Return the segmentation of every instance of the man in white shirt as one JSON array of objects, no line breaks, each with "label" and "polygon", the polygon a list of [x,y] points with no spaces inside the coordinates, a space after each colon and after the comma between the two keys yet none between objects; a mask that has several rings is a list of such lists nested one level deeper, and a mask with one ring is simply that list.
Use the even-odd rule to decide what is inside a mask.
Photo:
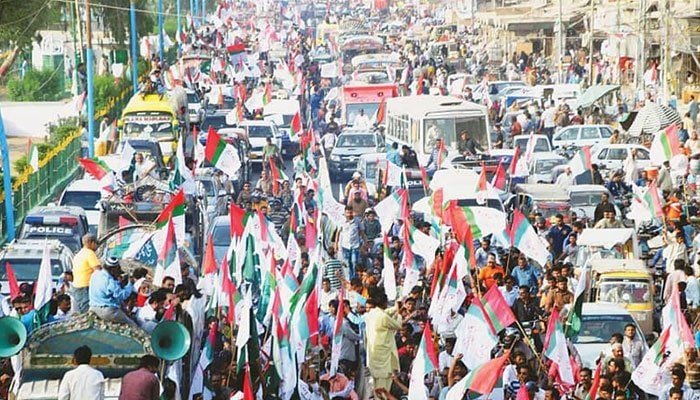
[{"label": "man in white shirt", "polygon": [[336,140],[336,136],[334,132],[327,131],[321,138],[321,142],[326,153],[326,155],[329,155],[333,148],[334,148]]},{"label": "man in white shirt", "polygon": [[565,188],[575,184],[575,177],[573,176],[571,168],[567,166],[564,173],[558,176],[556,183],[558,185]]},{"label": "man in white shirt", "polygon": [[365,114],[364,109],[360,109],[358,114],[355,118],[353,124],[354,127],[361,129],[369,129],[371,125],[371,122],[368,116]]},{"label": "man in white shirt", "polygon": [[319,306],[322,313],[326,315],[330,313],[329,304],[331,300],[337,299],[338,293],[336,290],[331,290],[330,279],[328,278],[323,278],[322,283],[322,290],[319,296]]},{"label": "man in white shirt", "polygon": [[139,308],[136,314],[136,321],[138,325],[148,333],[152,332],[163,317],[165,309],[165,303],[167,299],[167,291],[164,289],[160,289],[151,294],[147,304]]},{"label": "man in white shirt", "polygon": [[104,377],[101,372],[89,366],[92,354],[91,349],[87,346],[82,346],[77,348],[74,352],[73,362],[77,367],[65,373],[59,385],[58,400],[76,400],[91,399],[100,400],[104,399]]}]

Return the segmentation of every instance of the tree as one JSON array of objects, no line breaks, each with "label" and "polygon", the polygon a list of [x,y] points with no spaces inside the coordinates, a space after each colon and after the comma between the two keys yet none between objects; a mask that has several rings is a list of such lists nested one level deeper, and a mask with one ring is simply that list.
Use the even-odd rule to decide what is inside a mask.
[{"label": "tree", "polygon": [[[128,43],[130,27],[130,16],[129,14],[130,0],[95,0],[92,4],[95,11],[103,21],[105,29],[112,37],[116,43]],[[140,38],[151,33],[154,26],[154,19],[152,14],[142,12],[138,11],[149,9],[148,0],[135,0],[135,7],[137,11],[136,17],[137,23],[137,33]]]},{"label": "tree", "polygon": [[6,0],[0,2],[0,47],[10,47],[11,51],[0,67],[0,79],[4,76],[10,68],[23,48],[35,40],[40,41],[36,34],[38,30],[46,28],[52,23],[58,20],[58,16],[63,6],[59,3],[43,0]]}]

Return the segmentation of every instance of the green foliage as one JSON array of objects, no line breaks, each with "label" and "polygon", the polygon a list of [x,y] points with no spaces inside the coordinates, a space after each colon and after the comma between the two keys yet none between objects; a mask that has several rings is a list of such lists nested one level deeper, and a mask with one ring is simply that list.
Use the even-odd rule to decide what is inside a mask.
[{"label": "green foliage", "polygon": [[[114,39],[116,43],[127,43],[129,39],[130,23],[129,6],[130,8],[130,0],[96,0],[92,2],[94,9],[102,18],[105,24],[106,28]],[[150,14],[141,12],[137,12],[136,18],[137,32],[139,38],[149,34],[153,30],[154,22],[154,17]],[[135,9],[139,10],[151,8],[148,0],[135,0]],[[104,5],[108,7],[100,7]]]},{"label": "green foliage", "polygon": [[59,20],[59,15],[65,13],[66,5],[59,2],[55,2],[44,0],[4,0],[0,2],[0,45],[4,46],[8,45],[24,47],[31,44],[36,38],[37,31],[48,28],[51,24]]},{"label": "green foliage", "polygon": [[105,75],[103,76],[95,76],[93,81],[94,85],[94,100],[96,113],[102,111],[109,100],[117,96],[122,85],[117,85],[113,76],[109,75]]},{"label": "green foliage", "polygon": [[14,160],[12,164],[14,169],[18,174],[24,171],[25,169],[29,168],[29,163],[28,159],[26,155],[23,155]]},{"label": "green foliage", "polygon": [[32,69],[27,72],[23,80],[18,77],[11,78],[7,84],[7,90],[9,98],[13,101],[55,101],[64,98],[64,88],[60,81],[59,73],[54,70],[43,70],[41,71]]}]

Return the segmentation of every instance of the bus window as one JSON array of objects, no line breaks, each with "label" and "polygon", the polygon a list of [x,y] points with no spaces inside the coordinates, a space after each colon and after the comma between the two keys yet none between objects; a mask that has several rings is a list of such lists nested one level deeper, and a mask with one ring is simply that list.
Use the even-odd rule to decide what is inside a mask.
[{"label": "bus window", "polygon": [[443,118],[436,118],[426,119],[424,123],[425,137],[423,145],[425,153],[430,153],[434,147],[435,139],[440,138],[445,142],[445,146],[449,149],[456,150],[459,133],[466,130],[479,144],[482,149],[488,149],[488,134],[486,131],[486,125],[484,117],[454,118],[445,117]]}]

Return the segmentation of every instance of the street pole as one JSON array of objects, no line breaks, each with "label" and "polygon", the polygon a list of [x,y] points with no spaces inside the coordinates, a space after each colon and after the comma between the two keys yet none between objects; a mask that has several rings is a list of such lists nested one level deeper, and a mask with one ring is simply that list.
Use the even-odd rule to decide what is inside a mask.
[{"label": "street pole", "polygon": [[620,65],[619,65],[621,57],[621,44],[622,40],[621,27],[621,0],[617,0],[617,24],[618,46],[618,51],[617,56],[618,60],[617,64],[618,70],[618,84],[621,85],[622,83],[622,69]]},{"label": "street pole", "polygon": [[176,0],[177,23],[177,30],[176,35],[177,33],[176,43],[179,39],[180,41],[181,27],[181,0]]},{"label": "street pole", "polygon": [[[86,58],[85,49],[84,51],[83,33],[81,19],[80,17],[79,0],[75,0],[75,11],[77,27],[77,32],[80,45],[80,61],[85,63]],[[76,65],[76,71],[77,69],[77,63]]]},{"label": "street pole", "polygon": [[87,114],[88,136],[88,153],[90,158],[94,157],[95,118],[94,111],[94,57],[92,48],[91,15],[90,0],[85,0],[86,22],[86,36],[87,46],[86,50],[87,56],[86,64],[87,70]]},{"label": "street pole", "polygon": [[133,92],[135,95],[138,91],[138,67],[137,38],[136,19],[135,4],[135,0],[130,0],[130,32],[131,36],[130,40],[131,48],[132,72],[131,71],[132,78]]},{"label": "street pole", "polygon": [[191,2],[191,9],[193,25],[196,27],[198,25],[196,22],[199,15],[198,6],[199,5],[197,0],[190,0]]},{"label": "street pole", "polygon": [[562,0],[559,0],[558,19],[557,42],[557,54],[559,59],[558,66],[558,83],[563,83],[563,58],[564,54],[563,37],[563,16],[562,18],[563,11],[562,4]]},{"label": "street pole", "polygon": [[5,208],[5,218],[7,230],[7,243],[12,242],[15,238],[15,226],[11,178],[10,156],[8,147],[7,138],[5,133],[3,121],[1,113],[0,114],[0,152],[2,156],[3,178],[3,185],[5,196],[4,202]]},{"label": "street pole", "polygon": [[593,79],[593,54],[594,22],[594,15],[595,11],[594,6],[594,0],[591,0],[590,3],[590,27],[589,25],[590,34],[588,46],[589,48],[589,87],[594,84]]},{"label": "street pole", "polygon": [[205,21],[206,15],[206,0],[201,0],[201,13],[202,23],[206,22]]},{"label": "street pole", "polygon": [[163,18],[164,20],[163,13],[163,0],[158,0],[158,18],[159,40],[159,56],[161,65],[164,65],[164,45]]}]

